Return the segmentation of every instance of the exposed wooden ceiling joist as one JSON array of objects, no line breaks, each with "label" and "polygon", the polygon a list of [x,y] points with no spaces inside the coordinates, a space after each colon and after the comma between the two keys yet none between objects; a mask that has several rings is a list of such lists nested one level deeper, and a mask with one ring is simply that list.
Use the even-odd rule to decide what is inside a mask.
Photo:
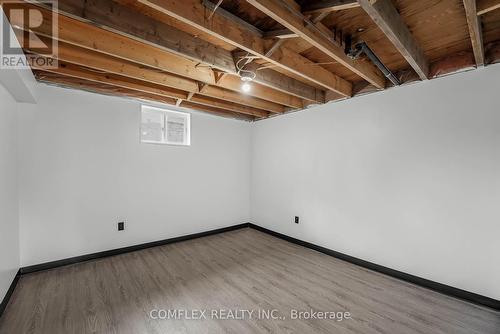
[{"label": "exposed wooden ceiling joist", "polygon": [[79,66],[74,64],[64,62],[60,62],[57,68],[46,68],[42,66],[33,65],[32,69],[42,71],[48,72],[65,76],[78,78],[94,82],[110,85],[117,87],[126,88],[176,99],[186,100],[189,97],[187,92],[135,79],[128,77],[97,71]]},{"label": "exposed wooden ceiling joist", "polygon": [[[84,90],[107,95],[120,96],[124,96],[136,99],[163,103],[171,105],[177,105],[178,100],[171,98],[155,94],[147,93],[141,91],[119,87],[111,85],[99,83],[73,77],[67,77],[48,72],[35,70],[34,72],[37,80],[54,85],[70,88]],[[183,100],[180,104],[180,106],[209,113],[220,116],[233,118],[251,121],[257,119],[253,116],[247,115],[218,108],[203,105]]]},{"label": "exposed wooden ceiling joist", "polygon": [[270,113],[266,111],[260,110],[250,107],[232,102],[216,99],[212,97],[204,95],[198,94],[194,94],[189,101],[199,104],[216,107],[222,109],[233,111],[240,113],[254,116],[262,118],[268,117]]},{"label": "exposed wooden ceiling joist", "polygon": [[[274,90],[266,86],[261,84],[256,84],[258,85],[253,85],[250,95],[254,97],[269,101],[273,100],[277,103],[290,107],[294,109],[299,109],[303,108],[303,103],[300,99],[295,96],[288,95],[282,91]],[[226,90],[236,91],[235,87],[241,87],[241,80],[239,77],[232,75],[226,75],[217,80],[217,87],[228,89]],[[281,81],[282,83],[287,81]]]},{"label": "exposed wooden ceiling joist", "polygon": [[[500,61],[498,26],[500,0],[478,0],[474,9],[474,1],[434,0],[411,1],[377,0],[358,0],[370,4],[372,9],[384,5],[391,5],[391,9],[370,14],[384,21],[378,29],[361,8],[337,12],[330,7],[311,13],[303,12],[307,6],[330,3],[346,5],[348,1],[264,0],[225,0],[222,7],[211,13],[216,0],[140,0],[58,0],[62,13],[59,17],[60,60],[65,65],[56,73],[43,72],[45,76],[52,75],[58,79],[72,80],[73,86],[87,89],[89,84],[99,87],[107,86],[107,92],[117,94],[133,94],[137,98],[147,97],[157,101],[223,112],[248,119],[263,118],[272,113],[282,113],[292,108],[298,109],[313,103],[344,99],[349,95],[337,93],[339,89],[350,88],[353,96],[379,90],[336,59],[330,47],[333,43],[342,56],[344,51],[343,39],[337,37],[347,34],[368,43],[387,66],[405,83],[416,81],[423,77],[425,63],[417,63],[424,50],[430,64],[428,79],[474,68],[478,63],[478,53],[484,65]],[[252,58],[257,76],[249,95],[241,94],[241,78],[233,73],[237,71],[232,54],[235,50],[239,57]],[[42,26],[31,28],[37,33],[50,37],[50,20],[43,20]],[[390,41],[383,33],[393,38],[403,57],[392,48]],[[440,17],[422,24],[433,12],[443,13]],[[471,26],[472,48],[469,43],[467,23]],[[420,42],[421,54],[415,52],[415,39]],[[416,72],[407,66],[407,61],[415,68]],[[480,33],[484,33],[484,48],[482,42]],[[464,14],[464,5],[468,13],[467,20]],[[400,18],[393,4],[400,10]],[[353,0],[349,6],[358,6]],[[367,65],[362,59],[356,62]]]},{"label": "exposed wooden ceiling joist", "polygon": [[214,68],[222,70],[229,73],[235,73],[236,69],[230,52],[191,35],[174,27],[159,22],[126,6],[120,4],[111,0],[58,0],[58,10],[73,17],[111,30],[131,38],[154,45],[170,52],[189,59],[209,65]]},{"label": "exposed wooden ceiling joist", "polygon": [[[471,70],[476,68],[476,64],[473,52],[468,50],[469,51],[462,51],[455,54],[449,55],[434,61],[430,64],[429,79],[433,79],[442,77],[457,73]],[[486,45],[485,50],[486,64],[494,64],[500,62],[500,42],[497,42]],[[397,72],[396,75],[403,85],[411,83],[420,80],[417,74],[411,68]],[[363,80],[363,82],[356,82],[354,85],[354,96],[358,96],[380,91]]]},{"label": "exposed wooden ceiling joist", "polygon": [[[266,48],[262,49],[262,58],[269,60],[272,59],[271,63],[275,66],[282,67],[295,74],[302,77],[306,77],[317,84],[327,89],[337,91],[343,91],[342,95],[350,96],[351,92],[351,83],[346,81],[323,68],[317,65],[313,62],[286,47],[281,46],[274,51],[270,58],[265,58]],[[308,96],[308,100],[317,103],[324,103],[324,91],[317,89],[310,89],[311,86],[306,85],[297,80],[291,81],[281,81],[278,77],[269,75],[277,72],[269,69],[257,70],[258,74],[265,77],[266,81],[273,82],[274,86],[284,85],[283,90],[299,90]]]},{"label": "exposed wooden ceiling joist", "polygon": [[300,11],[301,10],[301,6],[294,0],[283,0],[286,4],[292,8],[297,11]]},{"label": "exposed wooden ceiling joist", "polygon": [[294,10],[285,3],[280,0],[276,1],[272,0],[247,0],[247,1],[266,14],[287,28],[296,33],[305,40],[339,63],[379,88],[385,88],[385,79],[380,71],[376,67],[369,63],[361,61],[356,61],[351,59],[345,54],[344,49],[335,44],[326,36],[312,23],[308,24],[308,19],[301,13]]},{"label": "exposed wooden ceiling joist", "polygon": [[311,0],[304,3],[306,4],[302,6],[302,10],[304,14],[309,14],[328,13],[334,11],[347,9],[359,7],[357,0]]},{"label": "exposed wooden ceiling joist", "polygon": [[[285,93],[291,94],[309,101],[317,103],[324,103],[324,91],[304,83],[298,80],[291,78],[284,74],[278,72],[271,69],[266,68],[264,69],[257,69],[254,81],[262,85],[267,86]],[[301,56],[300,60],[293,56],[300,56],[294,52],[286,61],[293,65],[297,64],[297,67],[302,69],[311,75],[312,75],[312,70],[307,68],[307,65],[303,65],[309,60]],[[325,73],[326,80],[330,80],[331,76]],[[322,71],[318,75],[321,79],[325,70]],[[294,61],[302,61],[298,63],[294,63]],[[276,54],[272,57],[277,59]],[[283,48],[279,48],[281,51]]]},{"label": "exposed wooden ceiling joist", "polygon": [[202,105],[195,103],[191,101],[182,100],[179,105],[179,106],[195,110],[198,110],[213,114],[220,115],[224,117],[230,117],[240,119],[251,120],[255,120],[256,118],[251,116],[238,113],[230,112],[229,111],[210,106],[206,105]]},{"label": "exposed wooden ceiling joist", "polygon": [[311,14],[305,14],[305,16],[310,18],[310,20],[314,23],[318,23],[318,24],[329,15],[329,12],[321,12],[323,13]]},{"label": "exposed wooden ceiling joist", "polygon": [[486,52],[486,63],[489,64],[493,64],[500,63],[500,42],[496,42],[498,43],[492,43],[488,44],[485,48]]},{"label": "exposed wooden ceiling joist", "polygon": [[[116,56],[144,64],[210,84],[217,85],[210,67],[217,68],[229,73],[236,73],[232,56],[230,52],[206,43],[188,34],[115,3],[110,0],[91,1],[77,0],[59,0],[59,10],[73,18],[62,15],[59,16],[59,38],[66,42],[107,53]],[[256,82],[267,86],[252,90],[249,95],[294,108],[302,108],[303,104],[300,98],[312,98],[317,95],[314,88],[303,84],[274,71],[269,70],[264,73],[257,73]],[[237,80],[227,81],[224,88],[241,92],[241,83]],[[47,24],[33,29],[38,33],[49,34],[50,28]],[[188,59],[193,59],[208,67],[197,66]],[[42,12],[46,18],[45,22],[50,22],[48,12]],[[99,27],[90,26],[84,22],[91,23]],[[98,27],[104,28],[113,32],[104,31]],[[174,56],[171,52],[186,58]],[[290,87],[290,92],[286,91],[286,87]],[[299,98],[295,96],[305,95]]]},{"label": "exposed wooden ceiling joist", "polygon": [[187,100],[202,105],[213,106],[222,109],[262,118],[270,116],[267,111],[259,110],[245,105],[241,105],[227,100],[214,98],[210,95],[199,95],[193,92],[191,93],[182,92],[166,87],[139,80],[113,74],[98,72],[76,65],[62,62],[57,69],[45,69],[41,67],[34,66],[33,69],[49,72],[63,76],[77,78],[84,80],[142,92],[180,100]]},{"label": "exposed wooden ceiling joist", "polygon": [[422,80],[428,79],[429,65],[428,61],[425,56],[423,51],[418,43],[414,38],[393,4],[391,0],[379,0],[375,2],[368,0],[357,0],[361,6],[393,44],[417,73]]},{"label": "exposed wooden ceiling joist", "polygon": [[[292,51],[282,47],[270,57],[265,57],[265,39],[254,31],[243,25],[239,25],[234,21],[221,14],[216,11],[207,15],[207,9],[200,1],[194,0],[187,0],[180,2],[173,0],[137,0],[141,3],[214,36],[286,70],[300,76],[325,88],[331,90],[338,92],[345,96],[351,96],[352,92],[352,84],[338,76],[320,67],[311,67],[305,63],[312,63],[306,58]],[[282,57],[284,53],[288,56],[286,58]]]},{"label": "exposed wooden ceiling joist", "polygon": [[[83,49],[73,45],[60,42],[58,49],[58,59],[64,62],[85,67],[96,71],[95,76],[108,73],[119,76],[124,76],[137,81],[147,82],[159,86],[188,92],[182,96],[174,95],[170,95],[170,97],[177,98],[186,98],[186,94],[190,92],[200,94],[200,100],[201,101],[210,101],[201,97],[202,94],[209,99],[214,98],[222,100],[213,105],[222,109],[226,105],[227,109],[238,112],[260,116],[264,114],[268,115],[268,110],[259,109],[265,101],[260,101],[256,99],[246,99],[229,91],[213,86],[208,90],[201,92],[198,83],[196,81],[151,69],[104,54],[88,50]],[[29,41],[25,41],[25,50],[36,53],[36,48],[31,50]],[[104,83],[112,84],[111,79],[105,79]],[[279,109],[274,112],[283,112],[285,109]],[[16,33],[20,34],[23,33],[16,29]],[[61,71],[69,71],[62,68]],[[90,80],[88,76],[84,79]]]},{"label": "exposed wooden ceiling joist", "polygon": [[480,16],[479,18],[477,14],[476,0],[463,0],[469,31],[470,37],[475,58],[477,66],[483,66],[485,62],[482,29]]},{"label": "exposed wooden ceiling joist", "polygon": [[198,93],[210,97],[215,97],[222,100],[228,101],[246,106],[267,111],[278,114],[282,113],[287,110],[277,105],[270,105],[267,101],[256,99],[246,95],[237,93],[233,91],[229,90],[222,89],[216,86],[207,85]]},{"label": "exposed wooden ceiling joist", "polygon": [[499,9],[500,9],[500,0],[477,0],[477,14],[479,15],[483,15],[494,10]]},{"label": "exposed wooden ceiling joist", "polygon": [[[241,80],[236,75],[227,75],[215,82],[213,71],[209,67],[198,66],[192,62],[163,51],[155,47],[87,24],[65,16],[59,16],[59,40],[67,43],[130,61],[136,63],[183,76],[199,81],[216,85],[235,92],[241,92]],[[317,90],[298,81],[294,80],[274,71],[266,70],[258,73],[258,77],[269,86],[264,87],[258,84],[254,85],[250,94],[257,98],[252,102],[258,102],[257,107],[274,112],[281,112],[286,111],[279,104],[295,108],[303,108],[301,99],[283,92],[288,91],[300,92],[312,99],[322,99],[321,94],[316,96]],[[33,30],[42,35],[50,35],[50,25],[43,25]],[[248,95],[242,94],[241,99],[250,100]],[[278,87],[281,91],[266,88]],[[41,11],[45,16],[49,13]],[[51,20],[44,20],[45,23]],[[265,101],[273,101],[268,103]]]},{"label": "exposed wooden ceiling joist", "polygon": [[297,38],[298,36],[297,34],[288,29],[279,29],[281,30],[276,30],[264,32],[263,37],[266,38],[277,38],[282,39]]},{"label": "exposed wooden ceiling joist", "polygon": [[[66,20],[72,19],[61,17],[60,27],[62,27],[59,38],[74,45],[87,47],[102,53],[115,56],[144,65],[154,66],[159,69],[181,74],[198,79],[212,80],[213,72],[209,69],[197,69],[190,62],[159,50],[130,40],[125,40],[110,33],[91,26],[78,27],[84,23],[73,20],[72,24],[66,24]],[[136,77],[140,77],[141,73],[146,74],[148,79],[156,83],[178,88],[188,91],[192,91],[198,87],[195,81],[180,77],[149,70],[124,62],[122,70]],[[104,57],[90,51],[88,60],[83,50],[77,51],[66,44],[61,44],[61,50],[60,57],[68,61],[77,63],[84,62],[84,66],[89,65],[89,59],[102,71],[106,70],[107,65],[116,71],[120,70],[121,61],[110,57]],[[273,112],[282,113],[286,108],[278,104],[257,98],[252,98],[247,95],[226,91],[218,87],[212,87],[207,94],[213,94],[233,102],[245,104],[254,107]],[[241,87],[238,77],[236,82],[227,81],[218,86],[232,88],[236,86]],[[261,96],[264,92],[258,90],[256,95]],[[185,73],[196,73],[191,75]]]}]

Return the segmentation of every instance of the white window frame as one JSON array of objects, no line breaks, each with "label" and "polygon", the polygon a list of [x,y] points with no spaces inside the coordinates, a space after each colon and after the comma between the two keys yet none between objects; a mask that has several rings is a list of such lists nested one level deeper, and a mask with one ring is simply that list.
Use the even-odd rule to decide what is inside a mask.
[{"label": "white window frame", "polygon": [[[191,114],[186,112],[182,112],[163,108],[155,107],[148,105],[141,105],[141,114],[139,127],[140,127],[140,143],[151,144],[167,145],[180,146],[191,146]],[[142,119],[144,111],[152,111],[161,112],[163,115],[162,140],[160,141],[142,140]],[[185,118],[185,128],[184,139],[184,143],[172,142],[167,141],[167,120],[169,115],[173,115],[179,117]]]}]

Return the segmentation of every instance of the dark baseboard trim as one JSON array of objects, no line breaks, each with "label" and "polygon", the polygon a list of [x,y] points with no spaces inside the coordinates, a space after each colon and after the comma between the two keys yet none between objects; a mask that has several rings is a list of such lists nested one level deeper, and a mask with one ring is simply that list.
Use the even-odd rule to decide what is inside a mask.
[{"label": "dark baseboard trim", "polygon": [[0,315],[2,314],[12,294],[20,276],[40,271],[97,259],[126,253],[163,245],[189,240],[249,227],[287,241],[334,257],[359,266],[426,288],[430,289],[443,294],[500,311],[500,301],[495,299],[453,287],[399,271],[370,262],[298,239],[265,228],[252,223],[244,223],[240,224],[218,229],[177,237],[111,250],[79,256],[35,265],[21,268],[8,291],[0,307]]},{"label": "dark baseboard trim", "polygon": [[20,274],[23,275],[64,266],[97,259],[131,252],[145,249],[153,247],[160,246],[177,242],[189,240],[221,233],[249,227],[249,222],[240,224],[203,232],[181,236],[157,241],[140,244],[121,248],[115,249],[69,258],[44,263],[20,268]]},{"label": "dark baseboard trim", "polygon": [[249,227],[298,245],[309,248],[334,257],[359,266],[417,285],[422,287],[427,288],[446,295],[479,305],[484,306],[500,311],[500,300],[493,299],[488,297],[457,288],[433,281],[396,270],[354,257],[320,246],[301,240],[285,235],[251,223]]},{"label": "dark baseboard trim", "polygon": [[2,316],[14,291],[15,287],[16,287],[20,277],[20,271],[19,269],[9,288],[0,305],[0,317]]}]

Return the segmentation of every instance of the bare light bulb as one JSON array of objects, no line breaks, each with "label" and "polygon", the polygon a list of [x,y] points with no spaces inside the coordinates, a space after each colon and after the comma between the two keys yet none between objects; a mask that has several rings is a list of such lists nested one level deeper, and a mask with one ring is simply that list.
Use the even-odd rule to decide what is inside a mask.
[{"label": "bare light bulb", "polygon": [[251,90],[251,86],[248,82],[244,82],[241,87],[243,92],[247,92],[246,93],[250,91]]}]

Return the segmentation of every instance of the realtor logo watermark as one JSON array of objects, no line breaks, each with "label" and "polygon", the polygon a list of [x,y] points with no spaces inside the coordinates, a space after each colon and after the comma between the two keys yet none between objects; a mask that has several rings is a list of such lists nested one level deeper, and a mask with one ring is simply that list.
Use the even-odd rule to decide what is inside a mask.
[{"label": "realtor logo watermark", "polygon": [[0,44],[0,68],[14,68],[18,69],[28,68],[45,69],[58,68],[57,58],[58,54],[58,31],[57,0],[39,0],[36,5],[20,0],[0,0],[0,4],[4,14],[0,16],[1,25]]},{"label": "realtor logo watermark", "polygon": [[351,313],[346,311],[322,310],[309,309],[305,310],[291,309],[284,313],[277,309],[227,309],[223,308],[221,309],[154,309],[150,310],[149,315],[150,319],[155,320],[282,320],[327,320],[340,322],[353,319]]}]

